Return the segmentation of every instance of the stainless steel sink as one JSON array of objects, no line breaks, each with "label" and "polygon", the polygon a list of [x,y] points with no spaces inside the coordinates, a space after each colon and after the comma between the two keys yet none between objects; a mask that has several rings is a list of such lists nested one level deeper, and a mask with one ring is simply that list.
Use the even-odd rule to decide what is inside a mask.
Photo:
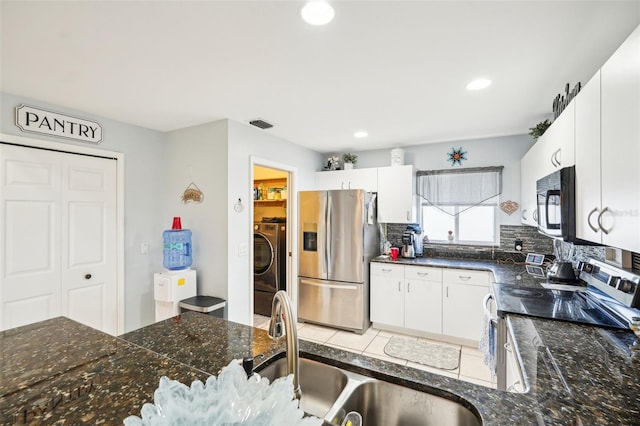
[{"label": "stainless steel sink", "polygon": [[[302,390],[302,395],[300,406],[306,413],[322,418],[326,415],[346,386],[348,379],[347,375],[341,370],[337,368],[311,360],[301,358],[299,361],[300,371],[300,386]],[[258,372],[260,376],[268,378],[270,382],[277,378],[285,376],[287,367],[286,358],[282,358]]]},{"label": "stainless steel sink", "polygon": [[[307,413],[324,419],[326,424],[341,424],[347,412],[356,411],[362,415],[364,426],[386,425],[419,425],[478,426],[482,424],[472,411],[457,402],[438,396],[382,381],[307,359],[300,358],[300,384],[302,393],[301,408]],[[270,381],[286,375],[286,359],[280,359],[258,372],[263,377],[267,377]]]},{"label": "stainless steel sink", "polygon": [[370,426],[385,425],[448,425],[473,426],[481,424],[477,417],[469,410],[456,402],[437,396],[378,380],[371,380],[356,387],[348,396],[338,409],[338,413],[356,411],[362,415],[364,425]]}]

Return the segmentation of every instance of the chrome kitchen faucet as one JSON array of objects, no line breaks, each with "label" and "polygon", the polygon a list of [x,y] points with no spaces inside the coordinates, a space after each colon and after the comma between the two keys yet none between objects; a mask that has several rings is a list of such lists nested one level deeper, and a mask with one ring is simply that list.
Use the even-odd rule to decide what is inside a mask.
[{"label": "chrome kitchen faucet", "polygon": [[271,317],[268,334],[273,340],[279,340],[285,333],[286,339],[287,375],[292,374],[293,376],[294,399],[301,399],[301,391],[299,383],[299,347],[297,333],[297,319],[293,316],[290,298],[284,290],[280,290],[275,295],[272,304]]}]

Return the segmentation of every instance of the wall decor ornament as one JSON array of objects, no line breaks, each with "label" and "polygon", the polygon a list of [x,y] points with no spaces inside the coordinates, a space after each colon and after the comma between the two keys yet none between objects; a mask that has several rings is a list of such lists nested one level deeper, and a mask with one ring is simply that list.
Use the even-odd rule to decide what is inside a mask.
[{"label": "wall decor ornament", "polygon": [[184,204],[191,202],[201,203],[204,198],[203,192],[199,189],[195,183],[191,182],[187,188],[183,193],[181,198]]},{"label": "wall decor ornament", "polygon": [[456,165],[456,164],[461,165],[463,160],[467,160],[466,155],[467,151],[463,151],[461,147],[459,147],[458,150],[452,148],[451,152],[447,154],[449,158],[447,160],[452,162],[452,167]]},{"label": "wall decor ornament", "polygon": [[514,212],[518,210],[519,206],[520,205],[516,202],[509,200],[504,202],[500,203],[500,207],[503,211],[509,215],[513,214]]}]

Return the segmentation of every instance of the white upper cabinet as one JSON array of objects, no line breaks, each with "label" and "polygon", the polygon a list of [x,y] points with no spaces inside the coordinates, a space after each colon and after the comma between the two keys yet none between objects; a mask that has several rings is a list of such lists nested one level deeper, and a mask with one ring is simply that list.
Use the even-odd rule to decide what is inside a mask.
[{"label": "white upper cabinet", "polygon": [[596,221],[601,205],[600,132],[600,71],[585,85],[575,99],[576,137],[575,165],[576,177],[576,236],[581,239],[597,242],[601,242],[601,234]]},{"label": "white upper cabinet", "polygon": [[602,208],[598,215],[598,225],[603,234],[602,242],[608,245],[636,252],[640,252],[640,192],[638,188],[640,178],[640,25],[604,65],[601,69],[601,181]]},{"label": "white upper cabinet", "polygon": [[363,189],[369,192],[377,192],[378,188],[377,182],[378,178],[376,168],[365,168],[361,169],[329,171],[316,172],[316,189],[320,190]]},{"label": "white upper cabinet", "polygon": [[377,169],[378,183],[378,222],[383,223],[415,223],[415,217],[414,195],[415,191],[415,177],[412,164],[401,166],[381,167]]},{"label": "white upper cabinet", "polygon": [[525,225],[537,226],[537,211],[536,182],[538,178],[536,172],[537,164],[542,161],[541,150],[541,146],[536,143],[530,149],[522,158],[520,166],[521,180],[521,198],[520,202],[521,206],[521,223]]},{"label": "white upper cabinet", "polygon": [[539,157],[534,171],[537,180],[561,168],[573,165],[575,164],[575,102],[571,101],[566,107],[562,113],[555,120],[545,133],[540,137],[536,143],[539,147]]}]

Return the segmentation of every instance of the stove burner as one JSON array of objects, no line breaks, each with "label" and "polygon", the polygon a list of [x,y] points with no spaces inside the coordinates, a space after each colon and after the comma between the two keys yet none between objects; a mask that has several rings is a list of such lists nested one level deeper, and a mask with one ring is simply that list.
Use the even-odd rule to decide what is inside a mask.
[{"label": "stove burner", "polygon": [[511,294],[510,295],[522,297],[533,298],[539,298],[544,296],[544,293],[545,292],[530,288],[510,288],[504,292]]}]

